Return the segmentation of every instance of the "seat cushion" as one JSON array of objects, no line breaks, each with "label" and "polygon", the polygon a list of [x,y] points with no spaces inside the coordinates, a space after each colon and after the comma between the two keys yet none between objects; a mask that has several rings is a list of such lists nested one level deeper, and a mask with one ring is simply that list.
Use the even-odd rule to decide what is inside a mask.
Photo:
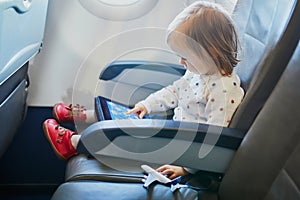
[{"label": "seat cushion", "polygon": [[52,197],[52,200],[62,200],[60,199],[68,200],[68,199],[72,200],[83,199],[87,200],[94,199],[101,199],[110,200],[108,199],[117,200],[133,200],[152,199],[167,200],[171,199],[186,200],[202,199],[211,200],[216,200],[217,198],[216,194],[211,193],[207,192],[199,192],[190,188],[181,188],[173,193],[170,189],[170,187],[159,184],[154,184],[147,189],[143,187],[143,183],[120,183],[112,182],[90,181],[77,181],[73,182],[68,182],[61,185],[56,191]]},{"label": "seat cushion", "polygon": [[[113,181],[120,182],[129,182],[140,183],[144,176],[143,170],[139,167],[143,164],[147,164],[149,163],[117,159],[113,161],[113,158],[103,158],[102,163],[95,159],[87,157],[86,155],[81,154],[71,158],[67,165],[65,179],[66,181],[89,180]],[[153,167],[157,167],[157,165],[150,164]]]}]

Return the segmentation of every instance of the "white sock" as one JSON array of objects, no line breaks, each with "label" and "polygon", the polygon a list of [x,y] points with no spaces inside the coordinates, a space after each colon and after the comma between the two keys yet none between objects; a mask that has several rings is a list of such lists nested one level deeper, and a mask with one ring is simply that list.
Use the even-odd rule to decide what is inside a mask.
[{"label": "white sock", "polygon": [[85,111],[86,115],[86,119],[85,122],[89,123],[93,123],[97,122],[96,116],[94,110],[87,110]]},{"label": "white sock", "polygon": [[71,143],[74,148],[75,149],[76,149],[81,136],[82,135],[73,135],[71,138]]}]

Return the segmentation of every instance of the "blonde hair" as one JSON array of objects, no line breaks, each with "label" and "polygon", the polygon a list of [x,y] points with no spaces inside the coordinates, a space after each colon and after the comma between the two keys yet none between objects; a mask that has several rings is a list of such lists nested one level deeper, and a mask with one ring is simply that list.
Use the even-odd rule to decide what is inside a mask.
[{"label": "blonde hair", "polygon": [[233,21],[230,16],[220,5],[209,2],[201,1],[197,1],[186,8],[178,15],[168,27],[167,41],[168,43],[172,34],[182,25],[188,23],[188,27],[183,30],[182,34],[186,35],[188,39],[186,40],[187,46],[191,48],[196,54],[200,55],[202,49],[204,49],[214,62],[221,74],[225,76],[231,76],[233,69],[239,61],[237,58],[238,48],[238,38]]}]

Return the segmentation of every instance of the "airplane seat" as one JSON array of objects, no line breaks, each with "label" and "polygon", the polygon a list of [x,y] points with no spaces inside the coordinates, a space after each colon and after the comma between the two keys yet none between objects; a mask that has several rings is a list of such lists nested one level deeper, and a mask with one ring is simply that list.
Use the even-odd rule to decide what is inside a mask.
[{"label": "airplane seat", "polygon": [[[223,199],[238,200],[243,199],[274,200],[283,199],[287,200],[292,199],[300,199],[300,178],[299,173],[300,159],[299,155],[300,151],[300,125],[298,122],[300,118],[300,109],[297,110],[300,99],[300,92],[299,88],[300,82],[300,55],[299,30],[293,29],[297,32],[298,44],[296,49],[286,68],[268,99],[248,131],[229,166],[227,171],[220,184],[219,190],[215,191],[199,190],[198,192],[192,188],[181,188],[172,193],[169,187],[162,184],[153,184],[147,189],[143,188],[142,183],[128,183],[124,182],[91,180],[79,181],[71,181],[61,184],[53,195],[51,200],[62,199],[129,199],[202,199],[210,200]],[[294,24],[299,24],[299,14]],[[199,152],[193,152],[195,155]]]},{"label": "airplane seat", "polygon": [[[299,188],[300,178],[298,169],[300,165],[300,136],[299,131],[300,125],[298,122],[300,118],[300,110],[296,108],[300,99],[299,81],[300,69],[300,37],[298,33],[298,45],[288,66],[284,72],[262,111],[255,120],[248,133],[234,157],[223,179],[220,189],[220,196],[225,199],[300,199]],[[298,24],[300,17],[298,14]]]},{"label": "airplane seat", "polygon": [[29,62],[40,50],[42,43],[46,18],[48,0],[33,1],[13,0],[2,0],[0,3],[0,122],[1,126],[0,137],[0,157],[3,155],[11,142],[18,129],[21,125],[26,114],[27,106],[26,102],[27,94],[27,89],[29,86],[29,78],[27,74]]},{"label": "airplane seat", "polygon": [[[231,142],[225,142],[226,156],[221,156],[224,160],[222,162],[218,159],[218,164],[214,163],[215,159],[212,156],[210,164],[205,163],[201,163],[201,165],[207,164],[204,169],[214,171],[218,173],[223,173],[226,169],[240,143],[243,139],[245,134],[276,83],[298,42],[298,38],[294,33],[296,29],[297,25],[293,24],[286,26],[294,10],[294,16],[299,12],[299,8],[295,5],[297,1],[249,1],[239,0],[233,16],[236,18],[243,49],[246,52],[242,59],[243,61],[237,66],[237,70],[241,77],[241,80],[246,91],[246,95],[242,103],[239,107],[233,118],[229,128],[222,128],[221,137],[220,141],[227,141],[231,140]],[[129,94],[133,94],[126,89],[134,84],[126,84],[125,80],[119,81],[120,75],[127,69],[136,68],[132,66],[142,63],[143,71],[154,69],[157,72],[162,63],[141,62],[137,61],[132,63],[125,61],[120,61],[109,66],[101,73],[100,78],[103,84],[104,91],[109,92],[115,90],[121,91],[115,93],[123,96],[125,103],[134,104],[140,95],[133,95],[134,99],[125,95]],[[114,169],[101,167],[102,163],[95,164],[96,160],[88,158],[84,156],[78,156],[71,159],[68,163],[66,171],[66,181],[82,179],[95,179],[102,180],[105,175],[116,173]],[[221,127],[193,124],[194,123],[185,125],[198,128],[197,134],[201,137],[198,142],[201,143],[207,132],[211,129],[219,130]],[[167,67],[171,73],[169,77],[178,77],[184,72],[180,66],[171,65]],[[161,120],[162,127],[169,123],[169,127],[164,127],[162,131],[174,129],[179,126],[171,120]],[[148,88],[141,87],[139,94],[148,95]],[[187,163],[192,158],[188,156],[176,164]],[[101,122],[101,128],[105,129],[105,124],[112,126],[113,122]],[[97,123],[89,129],[92,132],[97,132]],[[152,128],[148,126],[141,126],[140,131],[145,131]],[[125,128],[120,127],[118,123],[119,128],[114,131],[119,132]],[[117,101],[122,102],[120,95],[119,95]],[[149,91],[152,91],[158,88],[152,87]],[[145,147],[152,142],[146,142]],[[222,149],[225,144],[220,144]],[[136,85],[133,90],[140,86]],[[112,94],[106,93],[107,97]],[[168,78],[163,78],[166,80],[172,80]],[[190,133],[195,130],[186,131]],[[113,87],[118,84],[118,88]],[[140,168],[137,164],[135,168]],[[127,177],[127,173],[122,174]],[[132,181],[132,177],[127,180]],[[156,76],[150,76],[151,79]],[[141,144],[142,148],[146,148]],[[140,172],[140,177],[143,176]]]}]

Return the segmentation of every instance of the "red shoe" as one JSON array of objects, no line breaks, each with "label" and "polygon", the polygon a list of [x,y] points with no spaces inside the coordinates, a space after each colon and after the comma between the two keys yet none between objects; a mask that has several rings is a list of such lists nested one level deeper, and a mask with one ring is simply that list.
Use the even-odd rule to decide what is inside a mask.
[{"label": "red shoe", "polygon": [[77,104],[76,106],[72,106],[72,104],[71,104],[68,106],[62,103],[57,103],[59,104],[55,104],[53,110],[53,116],[60,122],[72,122],[75,120],[79,122],[84,122],[86,119],[86,115],[85,111],[86,109],[84,107]]},{"label": "red shoe", "polygon": [[77,134],[76,133],[70,130],[64,128],[60,126],[59,125],[56,120],[52,119],[47,119],[43,124],[43,126],[44,132],[47,138],[55,152],[58,156],[59,157],[63,159],[67,159],[73,156],[78,154],[74,147],[72,146],[71,141],[71,136],[75,134]]}]

